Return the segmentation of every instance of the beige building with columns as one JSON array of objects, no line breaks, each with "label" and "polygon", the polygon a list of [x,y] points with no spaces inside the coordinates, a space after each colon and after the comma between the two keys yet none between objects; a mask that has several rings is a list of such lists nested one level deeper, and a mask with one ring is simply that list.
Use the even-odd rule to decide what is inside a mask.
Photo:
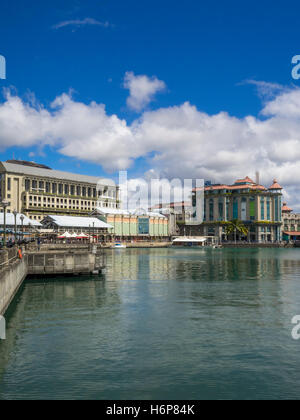
[{"label": "beige building with columns", "polygon": [[27,216],[32,220],[41,221],[49,214],[75,216],[87,216],[100,205],[105,208],[116,209],[120,207],[119,196],[119,187],[114,184],[112,180],[54,170],[44,165],[40,165],[32,162],[20,161],[14,161],[0,162],[0,201],[6,200],[10,203],[7,210],[10,214],[14,210]]}]

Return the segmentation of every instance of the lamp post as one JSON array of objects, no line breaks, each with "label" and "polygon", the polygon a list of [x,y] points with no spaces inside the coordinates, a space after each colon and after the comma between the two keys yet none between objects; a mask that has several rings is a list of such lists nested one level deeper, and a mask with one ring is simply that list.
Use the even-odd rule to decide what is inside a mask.
[{"label": "lamp post", "polygon": [[22,242],[24,239],[24,220],[25,218],[23,214],[20,216],[22,227]]},{"label": "lamp post", "polygon": [[3,248],[5,249],[7,248],[6,243],[6,210],[10,203],[8,201],[4,200],[0,203],[1,208],[2,207],[3,207],[3,211],[4,215],[3,222],[4,233],[3,238]]},{"label": "lamp post", "polygon": [[17,245],[17,217],[18,213],[15,209],[13,212],[14,218],[15,236],[15,245]]}]

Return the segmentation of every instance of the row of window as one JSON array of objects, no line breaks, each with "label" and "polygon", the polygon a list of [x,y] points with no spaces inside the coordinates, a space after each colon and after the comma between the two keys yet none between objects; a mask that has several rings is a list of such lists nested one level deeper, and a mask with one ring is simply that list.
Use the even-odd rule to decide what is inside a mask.
[{"label": "row of window", "polygon": [[[240,219],[244,221],[248,220],[247,213],[247,198],[243,197],[241,200],[240,209],[240,216],[239,213],[239,202],[238,197],[234,197],[232,201],[232,219]],[[217,206],[217,221],[228,220],[231,218],[229,214],[230,199],[227,198],[224,203],[224,199],[219,199]],[[267,198],[261,197],[260,200],[260,215],[259,219],[262,220],[271,221],[271,200],[268,196]],[[206,213],[207,209],[207,205],[205,205],[204,212],[204,220],[215,221],[215,200],[211,198],[208,201],[208,220]],[[256,211],[255,198],[250,196],[249,201],[249,219],[252,221],[256,220]],[[275,197],[275,221],[281,221],[281,197]],[[225,210],[227,214],[224,214]],[[226,219],[224,216],[226,215]]]},{"label": "row of window", "polygon": [[[86,206],[84,207],[95,208],[98,202],[89,200],[87,201],[71,199],[60,198],[48,197],[35,196],[29,195],[29,206],[36,206],[41,207],[43,202],[43,206],[51,207],[51,203],[53,208],[57,205],[58,209],[61,205],[61,208],[67,208],[67,206],[75,208],[74,206],[81,207]],[[99,207],[105,207],[116,208],[118,205],[113,202],[99,202]],[[24,197],[24,204],[26,207],[26,197]]]},{"label": "row of window", "polygon": [[[30,192],[28,191],[39,190],[39,192],[44,192],[54,194],[77,196],[90,197],[97,198],[97,190],[96,188],[60,183],[40,181],[35,180],[25,179],[25,191]],[[116,189],[111,189],[105,188],[98,191],[98,197],[103,196],[114,199],[116,198]]]}]

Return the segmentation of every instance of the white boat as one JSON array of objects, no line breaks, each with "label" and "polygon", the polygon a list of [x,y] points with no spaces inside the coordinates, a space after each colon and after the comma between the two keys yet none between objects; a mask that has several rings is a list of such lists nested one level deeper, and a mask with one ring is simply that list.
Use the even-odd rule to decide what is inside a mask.
[{"label": "white boat", "polygon": [[116,243],[110,248],[117,249],[125,249],[126,247],[126,245],[121,243]]}]

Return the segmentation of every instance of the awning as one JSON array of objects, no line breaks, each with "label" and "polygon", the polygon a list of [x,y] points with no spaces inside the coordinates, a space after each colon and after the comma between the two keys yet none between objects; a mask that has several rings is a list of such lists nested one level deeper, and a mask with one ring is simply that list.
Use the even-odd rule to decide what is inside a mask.
[{"label": "awning", "polygon": [[282,232],[286,235],[291,236],[300,236],[300,232],[296,231],[297,232]]},{"label": "awning", "polygon": [[77,236],[77,239],[87,239],[90,237],[82,232]]},{"label": "awning", "polygon": [[180,238],[177,238],[172,241],[174,243],[202,243],[206,241],[207,239],[202,237],[196,238],[191,238],[184,237]]},{"label": "awning", "polygon": [[73,236],[68,232],[67,231],[62,235],[58,236],[58,240],[59,239],[71,238]]}]

